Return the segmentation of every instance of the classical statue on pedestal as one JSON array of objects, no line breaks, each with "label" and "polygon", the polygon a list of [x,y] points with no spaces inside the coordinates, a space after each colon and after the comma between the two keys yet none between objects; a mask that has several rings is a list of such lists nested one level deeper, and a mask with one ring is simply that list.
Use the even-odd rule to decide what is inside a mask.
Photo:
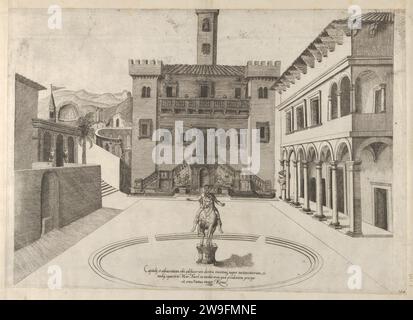
[{"label": "classical statue on pedestal", "polygon": [[282,195],[285,192],[286,188],[286,170],[282,170],[278,172],[278,182],[280,185]]}]

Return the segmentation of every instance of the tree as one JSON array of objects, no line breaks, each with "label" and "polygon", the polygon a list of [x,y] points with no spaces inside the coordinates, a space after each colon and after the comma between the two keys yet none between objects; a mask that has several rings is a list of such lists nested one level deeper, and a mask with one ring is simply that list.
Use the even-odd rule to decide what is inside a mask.
[{"label": "tree", "polygon": [[90,149],[93,145],[94,137],[94,128],[92,127],[94,123],[94,117],[93,113],[89,113],[84,116],[79,117],[77,121],[77,125],[80,133],[80,135],[78,139],[79,143],[82,147],[82,164],[86,164],[86,147],[88,141],[90,145]]}]

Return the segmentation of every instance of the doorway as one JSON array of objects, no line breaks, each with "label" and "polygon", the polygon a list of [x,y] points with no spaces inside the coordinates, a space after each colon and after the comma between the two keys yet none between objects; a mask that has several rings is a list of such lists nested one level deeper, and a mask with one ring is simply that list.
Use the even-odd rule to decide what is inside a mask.
[{"label": "doorway", "polygon": [[199,173],[199,184],[200,188],[210,184],[209,182],[210,182],[208,170],[206,168],[202,168]]},{"label": "doorway", "polygon": [[387,189],[375,187],[374,190],[374,213],[375,221],[374,225],[385,230],[388,230],[388,191]]}]

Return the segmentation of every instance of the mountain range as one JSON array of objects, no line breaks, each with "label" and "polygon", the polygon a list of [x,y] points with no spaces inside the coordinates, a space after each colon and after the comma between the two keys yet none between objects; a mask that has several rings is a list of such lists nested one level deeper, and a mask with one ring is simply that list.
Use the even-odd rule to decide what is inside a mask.
[{"label": "mountain range", "polygon": [[[127,98],[128,90],[123,90],[122,92],[114,93],[92,93],[85,90],[84,89],[76,91],[67,89],[60,89],[62,90],[53,91],[53,94],[55,101],[56,106],[59,107],[59,105],[66,102],[70,102],[78,106],[80,111],[87,106],[93,106],[98,107],[103,109],[107,109],[117,105],[123,101]],[[47,118],[50,98],[50,93],[46,96],[39,99],[39,118]]]}]

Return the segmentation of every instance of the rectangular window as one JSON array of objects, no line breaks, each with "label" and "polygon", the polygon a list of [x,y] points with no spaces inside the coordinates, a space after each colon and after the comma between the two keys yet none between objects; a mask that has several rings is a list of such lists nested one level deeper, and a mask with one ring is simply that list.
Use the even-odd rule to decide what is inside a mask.
[{"label": "rectangular window", "polygon": [[169,87],[166,87],[166,96],[169,97],[173,97],[173,88],[171,86],[167,86]]},{"label": "rectangular window", "polygon": [[287,134],[292,132],[292,122],[291,124],[292,119],[291,115],[291,111],[290,111],[286,113],[286,132]]},{"label": "rectangular window", "polygon": [[206,43],[202,44],[202,53],[205,55],[209,55],[211,50],[211,45]]},{"label": "rectangular window", "polygon": [[152,120],[150,119],[140,119],[139,122],[139,138],[151,138],[152,134]]},{"label": "rectangular window", "polygon": [[310,103],[311,117],[311,125],[313,126],[318,125],[321,123],[320,118],[320,102],[319,98],[313,98],[315,99],[311,99]]},{"label": "rectangular window", "polygon": [[141,132],[141,136],[147,136],[148,134],[148,125],[146,124],[142,124]]},{"label": "rectangular window", "polygon": [[301,130],[305,128],[305,124],[304,113],[303,106],[300,106],[296,108],[296,124],[297,130]]},{"label": "rectangular window", "polygon": [[241,97],[241,88],[235,88],[235,97],[236,99],[240,99]]},{"label": "rectangular window", "polygon": [[215,83],[213,82],[212,81],[210,85],[211,85],[210,97],[213,97],[211,98],[215,97]]},{"label": "rectangular window", "polygon": [[384,86],[381,87],[374,90],[374,103],[375,113],[378,113],[385,112],[385,90]]},{"label": "rectangular window", "polygon": [[265,128],[264,127],[260,127],[260,139],[264,139],[265,137]]},{"label": "rectangular window", "polygon": [[208,96],[208,91],[209,89],[207,85],[201,85],[201,92],[200,96],[203,98],[207,98]]},{"label": "rectangular window", "polygon": [[270,140],[270,131],[269,122],[257,122],[256,124],[256,128],[259,130],[260,140],[261,143],[268,143]]}]

